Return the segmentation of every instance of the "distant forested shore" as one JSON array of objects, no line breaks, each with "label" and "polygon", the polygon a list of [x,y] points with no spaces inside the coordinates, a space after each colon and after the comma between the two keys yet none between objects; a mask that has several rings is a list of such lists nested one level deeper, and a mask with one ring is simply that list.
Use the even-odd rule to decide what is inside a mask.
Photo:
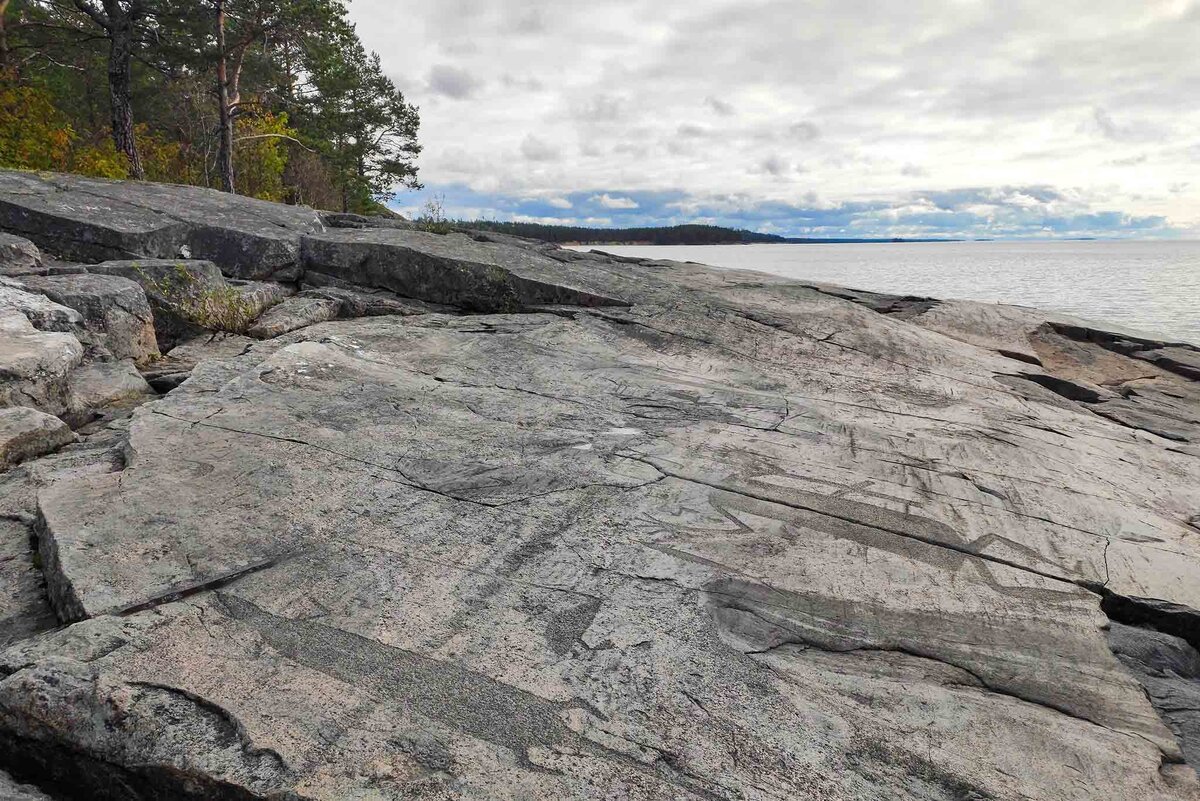
[{"label": "distant forested shore", "polygon": [[907,239],[895,238],[879,239],[857,238],[795,238],[717,226],[693,224],[662,227],[644,227],[615,229],[552,225],[522,222],[465,221],[457,224],[465,228],[488,230],[511,235],[563,244],[600,245],[702,245],[737,244],[871,243],[954,241],[943,239]]}]

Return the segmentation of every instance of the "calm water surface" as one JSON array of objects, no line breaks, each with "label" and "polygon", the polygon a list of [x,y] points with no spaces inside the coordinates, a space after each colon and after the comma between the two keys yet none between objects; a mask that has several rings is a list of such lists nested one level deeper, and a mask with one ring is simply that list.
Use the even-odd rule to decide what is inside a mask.
[{"label": "calm water surface", "polygon": [[720,267],[752,269],[798,279],[825,282],[866,290],[1034,306],[1139,329],[1163,338],[1178,339],[1200,344],[1200,241],[1176,242],[984,242],[950,243],[596,247],[617,254],[700,262]]}]

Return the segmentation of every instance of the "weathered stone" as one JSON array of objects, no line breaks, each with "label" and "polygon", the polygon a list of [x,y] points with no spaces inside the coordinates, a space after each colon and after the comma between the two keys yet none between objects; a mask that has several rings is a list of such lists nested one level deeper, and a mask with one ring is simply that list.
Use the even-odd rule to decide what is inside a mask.
[{"label": "weathered stone", "polygon": [[321,215],[323,222],[330,228],[358,229],[377,228],[395,228],[409,230],[416,230],[418,226],[399,215],[390,217],[374,216],[368,216],[350,213],[334,213],[326,212]]},{"label": "weathered stone", "polygon": [[78,311],[82,317],[84,326],[96,342],[104,347],[115,359],[132,359],[143,362],[158,355],[154,318],[144,290],[135,282],[118,275],[90,274],[27,277],[21,281],[27,289],[41,293],[54,302]]},{"label": "weathered stone", "polygon": [[145,292],[151,306],[159,351],[166,353],[178,344],[206,333],[204,329],[179,312],[178,303],[181,298],[197,293],[221,289],[228,284],[217,265],[210,261],[169,259],[137,259],[106,262],[89,267],[91,273],[122,276],[139,283]]},{"label": "weathered stone", "polygon": [[0,275],[14,276],[44,273],[46,268],[42,265],[40,252],[34,244],[27,239],[0,232]]},{"label": "weathered stone", "polygon": [[1200,380],[1200,349],[1181,346],[1168,347],[1139,351],[1134,354],[1136,358],[1155,364],[1185,377],[1195,380]]},{"label": "weathered stone", "polygon": [[133,258],[192,258],[213,260],[230,276],[244,278],[295,277],[299,236],[323,230],[319,216],[310,209],[275,204],[197,187],[174,186],[144,182],[117,182],[71,176],[0,171],[0,229],[28,238],[56,256],[93,262]]},{"label": "weathered stone", "polygon": [[79,425],[106,410],[131,408],[157,395],[130,361],[110,361],[87,364],[75,370],[70,377],[68,398],[65,414],[75,425]]},{"label": "weathered stone", "polygon": [[185,342],[173,348],[170,353],[143,370],[142,375],[156,392],[165,393],[174,389],[188,379],[197,364],[207,359],[229,359],[243,354],[256,344],[255,340],[244,336],[228,333],[206,333]]},{"label": "weathered stone", "polygon": [[33,541],[33,526],[36,520],[36,496],[39,488],[60,479],[76,476],[78,472],[111,471],[123,464],[124,437],[128,427],[116,422],[90,434],[73,445],[68,445],[50,455],[25,461],[20,465],[0,474],[0,646],[4,647],[60,625],[49,603],[44,579]]},{"label": "weathered stone", "polygon": [[256,320],[247,332],[250,336],[261,339],[268,339],[317,323],[337,319],[342,306],[340,299],[310,296],[306,293],[302,293],[271,308]]},{"label": "weathered stone", "polygon": [[424,302],[400,297],[386,291],[360,292],[333,287],[305,290],[271,308],[257,320],[248,332],[251,336],[261,339],[273,338],[309,325],[336,319],[370,316],[423,314],[435,311],[438,307]]},{"label": "weathered stone", "polygon": [[53,801],[50,796],[44,794],[34,786],[20,783],[4,772],[0,771],[0,798],[4,801]]},{"label": "weathered stone", "polygon": [[302,261],[304,269],[334,276],[363,286],[387,289],[404,296],[437,303],[448,303],[474,311],[513,311],[530,306],[565,303],[588,306],[619,305],[624,301],[585,290],[569,279],[556,262],[529,251],[506,245],[475,242],[464,234],[439,235],[424,232],[389,229],[369,229],[358,231],[335,231],[303,238]]},{"label": "weathered stone", "polygon": [[67,333],[38,331],[18,308],[0,304],[0,406],[15,405],[28,405],[53,414],[63,411],[66,404],[68,378],[72,370],[82,362],[84,348],[74,336]]},{"label": "weathered stone", "polygon": [[76,310],[52,301],[41,293],[28,291],[18,279],[0,278],[0,307],[10,308],[21,312],[37,330],[76,333],[82,332],[84,324],[83,316]]},{"label": "weathered stone", "polygon": [[28,459],[41,456],[75,440],[75,435],[59,418],[28,407],[16,406],[0,409],[0,470]]},{"label": "weathered stone", "polygon": [[1183,446],[1096,414],[1114,403],[1186,424],[1200,405],[1193,380],[1135,355],[1174,346],[1119,332],[1079,334],[1050,315],[808,286],[776,277],[661,261],[568,257],[547,246],[368,228],[309,238],[305,282],[348,282],[299,295],[265,314],[311,299],[363,311],[352,284],[469,307],[519,309],[523,314],[406,313],[312,324],[266,341],[193,342],[165,359],[189,380],[134,412],[117,459],[111,447],[36,484],[33,528],[53,610],[71,626],[14,644],[0,660],[0,763],[26,766],[46,786],[100,796],[116,785],[148,798],[644,798],[1001,799],[1183,801],[1200,793],[1186,756],[1195,755],[1193,632],[1200,632],[1200,549],[1192,521],[1200,508],[1200,460]]},{"label": "weathered stone", "polygon": [[161,287],[186,289],[192,287],[211,288],[225,286],[226,282],[218,266],[210,260],[169,259],[133,259],[109,261],[87,266],[90,273],[122,276],[139,283],[148,294],[162,295]]},{"label": "weathered stone", "polygon": [[[987,798],[1009,788],[1036,797],[1069,796],[1078,776],[1048,754],[1086,760],[1121,797],[1187,796],[1158,773],[1160,758],[1179,759],[1178,745],[1104,642],[1098,598],[1078,584],[1105,580],[1124,588],[1165,579],[1139,566],[1159,551],[1137,542],[1135,530],[1173,530],[1143,505],[1151,478],[1101,454],[1169,458],[1085,412],[1046,406],[1040,422],[1072,432],[1070,441],[1025,427],[1024,404],[986,377],[1003,364],[966,345],[941,345],[959,365],[952,396],[919,392],[933,377],[812,339],[803,342],[730,315],[696,309],[621,315],[376,318],[308,327],[269,352],[200,365],[191,383],[134,416],[129,467],[40,492],[43,558],[59,613],[71,619],[156,607],[154,627],[87,668],[109,692],[148,681],[186,688],[236,718],[254,748],[272,748],[289,767],[310,766],[275,789],[322,784],[318,797],[340,798],[363,789],[376,754],[388,754],[398,794],[426,770],[415,755],[394,745],[430,729],[456,782],[503,795],[589,797],[597,786],[641,787],[649,796],[731,793],[749,783],[796,787],[791,759],[817,760],[829,797],[857,798],[920,774]],[[870,368],[885,382],[913,381],[903,403],[883,411],[855,402],[856,375]],[[1087,449],[1096,476],[1056,490],[1053,459],[1071,446]],[[345,731],[349,719],[361,733],[335,757],[319,757],[320,731]],[[736,768],[722,756],[747,739],[779,759]],[[917,722],[945,748],[929,763],[924,740],[910,749],[894,732]],[[281,669],[293,677],[285,714],[269,687]],[[854,308],[816,302],[802,313],[834,320]],[[1194,586],[1169,580],[1154,590],[1195,601]],[[1175,551],[1167,562],[1196,574],[1197,559]],[[892,710],[886,716],[848,699],[857,692]],[[43,685],[21,673],[18,698]],[[724,352],[758,353],[758,361],[725,361]],[[687,770],[654,769],[656,752]],[[881,317],[880,339],[903,331]],[[839,423],[826,422],[821,411],[840,407]],[[711,346],[670,332],[701,332]],[[1118,524],[1128,540],[1101,537]],[[618,677],[639,676],[636,691]]]},{"label": "weathered stone", "polygon": [[1184,745],[1185,756],[1191,765],[1200,764],[1200,653],[1184,639],[1150,629],[1111,623],[1109,633],[1110,645],[1120,660],[1132,670],[1152,698],[1166,721]]},{"label": "weathered stone", "polygon": [[241,299],[246,305],[252,319],[257,317],[267,310],[296,294],[295,289],[273,282],[233,280],[229,282],[238,292]]},{"label": "weathered stone", "polygon": [[361,291],[330,286],[305,290],[302,294],[306,297],[326,298],[338,301],[341,305],[338,316],[344,318],[390,315],[408,315],[450,311],[450,307],[402,297],[385,290]]}]

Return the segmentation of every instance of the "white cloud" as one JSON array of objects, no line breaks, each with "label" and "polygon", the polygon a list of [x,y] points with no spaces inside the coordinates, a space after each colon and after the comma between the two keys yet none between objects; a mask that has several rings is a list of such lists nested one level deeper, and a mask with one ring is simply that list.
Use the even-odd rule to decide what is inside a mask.
[{"label": "white cloud", "polygon": [[552,197],[547,200],[547,203],[554,208],[563,209],[570,209],[574,207],[571,201],[562,197]]},{"label": "white cloud", "polygon": [[639,204],[630,198],[624,197],[616,197],[606,194],[602,194],[591,197],[589,201],[597,203],[605,208],[612,209],[622,209],[626,210],[639,208]]},{"label": "white cloud", "polygon": [[[632,192],[676,190],[700,196],[743,195],[762,202],[799,203],[814,188],[827,203],[896,199],[912,191],[1042,184],[1104,196],[1110,207],[1134,215],[1163,215],[1180,227],[1200,225],[1200,150],[1195,143],[1200,118],[1194,87],[1200,84],[1200,2],[1104,0],[1012,0],[1006,4],[958,0],[917,0],[910,4],[761,0],[751,15],[738,0],[610,0],[602,4],[580,0],[448,0],[438,4],[403,0],[354,0],[349,10],[366,45],[380,52],[386,69],[422,109],[422,181],[431,186],[455,183],[521,197],[564,197],[574,191],[623,197]],[[797,46],[795,28],[780,20],[803,20],[803,46]]]}]

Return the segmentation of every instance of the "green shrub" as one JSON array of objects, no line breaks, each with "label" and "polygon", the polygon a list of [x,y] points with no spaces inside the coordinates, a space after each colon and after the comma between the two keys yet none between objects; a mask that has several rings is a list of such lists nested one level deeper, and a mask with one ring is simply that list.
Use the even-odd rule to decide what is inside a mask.
[{"label": "green shrub", "polygon": [[431,198],[424,204],[422,212],[416,221],[421,230],[432,233],[445,235],[453,231],[454,227],[451,221],[446,218],[444,207],[444,196],[438,195]]}]

